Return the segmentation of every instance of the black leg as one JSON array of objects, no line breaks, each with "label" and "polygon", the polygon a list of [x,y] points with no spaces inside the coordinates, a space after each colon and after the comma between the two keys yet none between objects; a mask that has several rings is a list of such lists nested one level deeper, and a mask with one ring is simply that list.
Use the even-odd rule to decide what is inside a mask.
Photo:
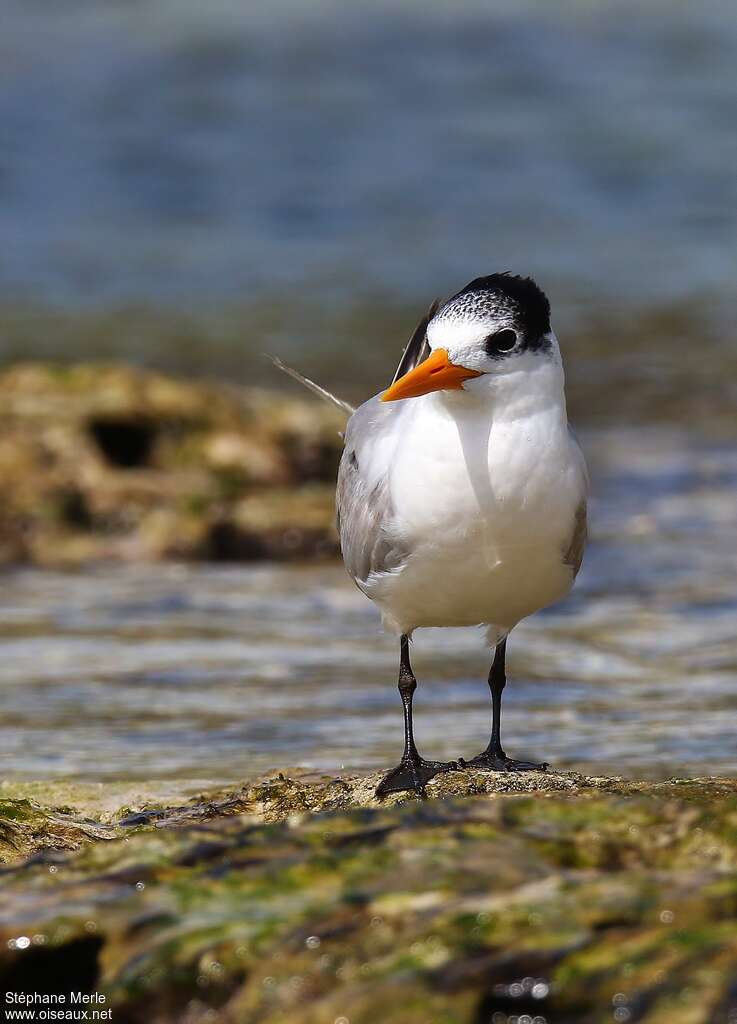
[{"label": "black leg", "polygon": [[546,763],[539,763],[518,761],[508,758],[501,745],[500,730],[502,693],[506,684],[505,660],[506,650],[506,638],[497,645],[488,679],[492,704],[492,717],[491,736],[487,748],[470,762],[461,761],[462,767],[474,767],[507,771],[543,770],[548,767]]},{"label": "black leg", "polygon": [[409,652],[409,638],[403,634],[400,643],[400,665],[398,686],[403,705],[405,742],[403,755],[399,765],[388,774],[377,787],[376,796],[383,797],[390,793],[410,790],[424,797],[426,783],[438,773],[451,770],[458,767],[457,763],[427,761],[419,755],[415,744],[413,732],[412,702],[417,682],[411,667]]},{"label": "black leg", "polygon": [[501,745],[500,733],[501,719],[501,708],[502,694],[506,684],[506,668],[505,664],[506,648],[506,637],[496,648],[488,679],[492,703],[492,721],[491,736],[486,752],[492,756],[498,756],[505,760],[506,756]]},{"label": "black leg", "polygon": [[411,666],[409,654],[409,641],[406,635],[402,635],[400,642],[400,664],[398,686],[403,705],[404,723],[404,746],[403,761],[419,756],[415,744],[413,732],[413,696],[417,686],[417,682]]}]

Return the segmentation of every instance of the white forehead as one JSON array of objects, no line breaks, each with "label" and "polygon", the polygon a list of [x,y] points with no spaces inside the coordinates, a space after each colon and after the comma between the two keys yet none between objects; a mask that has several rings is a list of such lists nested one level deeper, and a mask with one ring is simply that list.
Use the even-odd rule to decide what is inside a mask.
[{"label": "white forehead", "polygon": [[[481,317],[475,318],[439,318],[428,325],[426,337],[431,349],[442,348],[447,350],[451,362],[484,372],[489,372],[489,360],[485,344],[490,335],[501,329],[510,328],[517,329],[512,315],[501,312],[498,318]],[[539,365],[541,356],[557,365],[561,365],[561,355],[556,335],[552,328],[541,337],[542,344],[535,345],[534,350],[525,349],[495,363],[494,373],[502,373],[526,367],[531,368]]]},{"label": "white forehead", "polygon": [[470,319],[452,317],[436,319],[428,324],[427,337],[430,348],[455,348],[460,345],[479,345],[483,343],[495,326],[484,316]]},{"label": "white forehead", "polygon": [[489,334],[506,326],[512,326],[512,318],[502,316],[493,319],[487,316],[470,318],[454,317],[439,318],[432,321],[427,327],[427,339],[431,349],[444,348],[457,353],[482,348]]}]

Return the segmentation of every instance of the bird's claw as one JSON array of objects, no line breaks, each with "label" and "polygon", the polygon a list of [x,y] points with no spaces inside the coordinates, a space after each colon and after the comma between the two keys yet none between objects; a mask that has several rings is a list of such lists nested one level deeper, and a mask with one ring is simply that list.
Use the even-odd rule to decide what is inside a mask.
[{"label": "bird's claw", "polygon": [[399,765],[387,774],[375,790],[377,798],[382,798],[391,793],[407,791],[413,792],[420,798],[426,798],[425,785],[434,777],[439,774],[450,771],[457,770],[460,766],[458,762],[446,762],[428,761],[421,757],[404,757]]},{"label": "bird's claw", "polygon": [[504,754],[490,753],[485,751],[469,761],[459,758],[459,767],[466,769],[477,769],[509,772],[546,771],[550,765],[546,762],[539,762],[520,761],[509,758]]}]

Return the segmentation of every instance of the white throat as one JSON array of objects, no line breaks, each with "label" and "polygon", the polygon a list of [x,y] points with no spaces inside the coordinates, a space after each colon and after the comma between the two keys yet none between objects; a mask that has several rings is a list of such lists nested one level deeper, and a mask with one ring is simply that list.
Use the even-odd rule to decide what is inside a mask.
[{"label": "white throat", "polygon": [[484,374],[465,383],[462,390],[437,392],[430,396],[454,418],[471,416],[476,419],[483,417],[494,423],[510,422],[533,416],[546,416],[565,425],[567,421],[563,365],[557,353],[526,353],[513,357],[502,371]]}]

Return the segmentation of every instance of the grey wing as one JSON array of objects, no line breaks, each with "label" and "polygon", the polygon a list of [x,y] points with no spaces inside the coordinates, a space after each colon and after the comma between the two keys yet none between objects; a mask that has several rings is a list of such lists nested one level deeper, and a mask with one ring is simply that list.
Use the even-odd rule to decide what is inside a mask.
[{"label": "grey wing", "polygon": [[407,552],[392,533],[393,513],[389,492],[388,477],[393,441],[403,411],[397,405],[381,404],[378,395],[360,407],[349,421],[344,450],[339,467],[336,498],[337,520],[343,558],[348,571],[362,590],[372,573],[388,572],[399,567],[406,560]]},{"label": "grey wing", "polygon": [[430,353],[430,347],[426,338],[426,333],[428,324],[439,308],[439,300],[435,298],[428,311],[418,324],[405,348],[392,381],[394,383],[427,357]]},{"label": "grey wing", "polygon": [[568,548],[564,556],[564,563],[572,568],[574,578],[578,573],[582,564],[584,551],[587,539],[587,505],[585,497],[577,508],[574,521],[574,528]]},{"label": "grey wing", "polygon": [[[350,574],[361,588],[373,573],[388,572],[402,565],[408,553],[392,533],[393,514],[388,485],[389,458],[386,453],[392,449],[392,435],[398,439],[403,412],[402,405],[383,405],[377,396],[358,408],[349,421],[345,437],[345,446],[339,469],[336,496],[337,520],[344,562]],[[426,338],[427,326],[439,307],[437,298],[417,325],[403,353],[393,378],[392,383],[408,372],[429,355],[430,348]]]},{"label": "grey wing", "polygon": [[574,579],[580,569],[588,536],[587,519],[587,500],[589,485],[588,473],[582,450],[575,434],[569,427],[569,435],[580,460],[581,474],[581,498],[576,510],[571,538],[564,556],[564,563],[572,568]]}]

